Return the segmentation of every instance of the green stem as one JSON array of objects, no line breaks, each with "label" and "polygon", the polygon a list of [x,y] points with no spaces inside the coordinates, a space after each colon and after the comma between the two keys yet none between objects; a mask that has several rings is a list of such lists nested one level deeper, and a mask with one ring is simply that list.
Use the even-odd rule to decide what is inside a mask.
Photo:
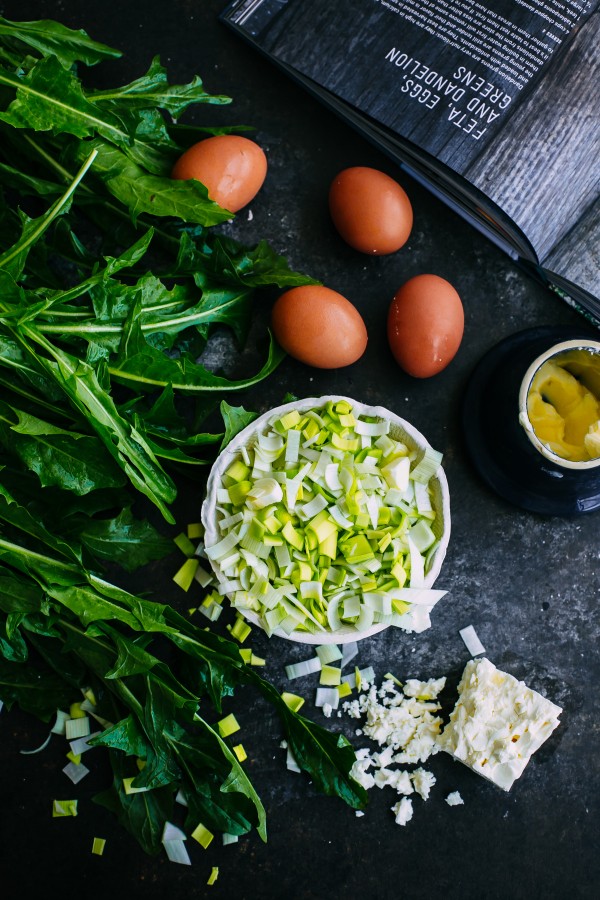
[{"label": "green stem", "polygon": [[65,193],[56,201],[39,221],[37,227],[0,256],[0,267],[8,265],[37,241],[49,227],[52,222],[61,212],[69,202],[75,190],[96,157],[98,151],[94,150],[90,154]]}]

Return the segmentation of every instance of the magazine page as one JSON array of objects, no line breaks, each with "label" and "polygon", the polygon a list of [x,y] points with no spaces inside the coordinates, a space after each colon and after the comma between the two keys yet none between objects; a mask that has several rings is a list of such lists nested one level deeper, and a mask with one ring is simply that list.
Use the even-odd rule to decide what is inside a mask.
[{"label": "magazine page", "polygon": [[[597,218],[600,192],[600,13],[596,12],[577,30],[565,51],[521,104],[494,142],[465,171],[465,176],[493,200],[523,229],[534,246],[541,264],[600,297],[600,248],[591,231],[594,206]],[[565,244],[561,253],[557,249],[563,240]]]},{"label": "magazine page", "polygon": [[[250,36],[263,51],[324,88],[465,177],[511,217],[541,256],[547,255],[551,246],[573,227],[584,206],[591,202],[593,157],[587,153],[595,121],[583,108],[597,103],[597,61],[592,60],[597,16],[592,15],[598,0],[353,0],[324,3],[320,0],[246,0],[230,8],[226,17]],[[551,109],[557,121],[569,121],[558,140],[544,121]],[[548,101],[543,102],[549,73],[563,60]],[[581,65],[587,66],[583,89],[573,92],[573,81],[582,77]],[[568,75],[569,90],[560,92],[557,85]],[[572,141],[578,145],[577,164],[568,169],[574,156]],[[559,179],[555,172],[563,165],[569,179]],[[561,223],[558,232],[549,232],[550,220]],[[519,181],[516,186],[512,176],[518,161]]]}]

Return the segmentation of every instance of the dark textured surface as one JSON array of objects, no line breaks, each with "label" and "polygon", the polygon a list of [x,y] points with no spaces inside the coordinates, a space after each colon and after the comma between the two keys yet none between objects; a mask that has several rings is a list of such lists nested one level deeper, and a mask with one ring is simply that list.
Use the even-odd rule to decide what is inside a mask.
[{"label": "dark textured surface", "polygon": [[[471,468],[460,432],[460,403],[472,368],[497,341],[526,327],[584,325],[583,320],[419,187],[405,182],[415,209],[415,226],[408,244],[393,257],[365,259],[342,244],[329,223],[325,199],[330,179],[345,165],[373,165],[395,175],[394,166],[226,31],[217,21],[220,0],[88,4],[33,1],[0,3],[7,19],[55,17],[125,51],[124,59],[96,69],[95,78],[108,85],[139,76],[157,53],[176,83],[200,74],[209,90],[235,98],[230,108],[203,111],[204,121],[252,123],[271,165],[261,196],[229,227],[232,233],[250,243],[265,237],[296,266],[352,299],[365,318],[370,338],[365,357],[346,371],[312,371],[288,358],[266,383],[243,396],[244,406],[261,411],[280,402],[288,390],[300,396],[342,392],[364,402],[381,403],[413,422],[443,454],[451,492],[452,532],[449,550],[438,584],[449,592],[432,614],[432,628],[419,637],[389,630],[361,644],[360,665],[372,664],[379,676],[391,669],[401,678],[448,675],[447,703],[469,656],[457,631],[473,623],[491,660],[564,707],[562,723],[508,795],[440,753],[429,762],[438,780],[427,803],[414,799],[414,819],[404,828],[395,825],[390,809],[397,799],[391,789],[373,789],[365,817],[358,818],[338,800],[317,796],[303,777],[287,771],[277,722],[262,702],[249,693],[235,706],[249,758],[246,766],[267,808],[269,835],[267,846],[253,835],[230,847],[190,845],[191,868],[146,857],[105,811],[89,800],[108,777],[101,755],[89,755],[90,776],[74,788],[61,771],[65,761],[60,740],[35,757],[18,753],[41,744],[47,727],[15,710],[0,713],[0,874],[3,898],[29,898],[48,892],[90,897],[188,898],[205,896],[253,900],[339,897],[388,898],[590,898],[596,896],[599,875],[598,627],[600,518],[597,513],[572,519],[542,517],[521,511],[492,493]],[[463,299],[466,317],[465,341],[451,366],[433,379],[419,382],[404,375],[393,362],[385,340],[385,315],[393,293],[411,274],[433,272],[453,282]],[[298,645],[253,634],[254,651],[267,657],[266,675],[282,688],[289,686],[283,666],[312,654]],[[79,797],[78,818],[51,819],[52,798]],[[183,609],[192,603],[170,583],[172,568],[163,570],[164,599]],[[180,500],[181,523],[197,517],[200,497],[185,489]],[[307,697],[308,714],[322,721],[312,704],[315,679],[305,679],[292,687]],[[452,790],[460,790],[465,805],[451,809],[443,800]],[[95,835],[108,839],[103,858],[90,855]],[[257,304],[257,320],[266,318],[272,298],[266,295]],[[216,885],[205,887],[212,864],[221,867]],[[352,723],[332,718],[328,725],[353,733]],[[214,346],[214,360],[228,349],[225,339]]]}]

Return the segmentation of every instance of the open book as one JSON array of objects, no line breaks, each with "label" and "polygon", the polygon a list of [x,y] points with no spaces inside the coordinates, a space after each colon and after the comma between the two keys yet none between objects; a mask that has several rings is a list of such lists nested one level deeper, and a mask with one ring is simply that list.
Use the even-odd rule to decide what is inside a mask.
[{"label": "open book", "polygon": [[523,262],[596,325],[600,319],[600,0],[329,0],[238,0],[225,8],[221,19],[383,150],[405,170],[469,220],[511,256]]}]

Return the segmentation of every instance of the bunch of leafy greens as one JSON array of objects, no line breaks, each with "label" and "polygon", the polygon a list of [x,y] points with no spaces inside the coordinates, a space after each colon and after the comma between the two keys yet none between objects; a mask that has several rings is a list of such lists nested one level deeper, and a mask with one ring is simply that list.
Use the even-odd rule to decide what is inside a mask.
[{"label": "bunch of leafy greens", "polygon": [[[231,749],[209,722],[238,684],[253,684],[278,709],[294,757],[319,788],[358,808],[365,803],[365,792],[348,775],[355,756],[349,743],[288,709],[275,688],[244,663],[235,643],[196,627],[171,608],[128,593],[106,579],[106,560],[132,570],[167,554],[173,543],[132,512],[135,498],[154,505],[172,523],[176,467],[201,465],[206,450],[217,450],[252,416],[224,398],[268,376],[282,356],[271,338],[259,373],[235,380],[210,372],[197,362],[214,326],[228,326],[242,344],[250,327],[253,291],[263,285],[287,286],[309,283],[263,242],[247,249],[212,229],[232,216],[212,201],[201,183],[170,180],[171,165],[185,147],[215,129],[176,125],[173,120],[194,104],[225,104],[229,98],[207,94],[200,79],[173,87],[156,58],[145,77],[111,90],[87,89],[76,69],[118,56],[117,52],[53,21],[15,23],[0,19],[0,247],[0,433],[0,698],[47,720],[80,689],[93,688],[104,729],[93,741],[109,748],[115,783],[99,800],[114,810],[148,852],[155,852],[178,790],[188,800],[188,824],[240,835],[254,827],[265,838],[265,815],[260,799]],[[203,433],[200,426],[219,402],[225,430]],[[129,774],[145,792],[127,794],[122,782]]]},{"label": "bunch of leafy greens", "polygon": [[[283,355],[271,338],[261,371],[234,381],[209,371],[197,362],[213,325],[230,327],[241,345],[249,330],[255,288],[267,285],[288,286],[308,283],[313,280],[292,270],[264,241],[249,250],[211,228],[233,215],[208,198],[207,189],[197,180],[171,180],[171,167],[186,146],[216,130],[172,124],[190,105],[226,103],[228,98],[207,93],[198,77],[188,84],[173,86],[156,58],[146,75],[124,86],[108,90],[86,89],[76,72],[75,62],[91,65],[118,53],[54,22],[13,23],[0,19],[0,178],[6,191],[0,201],[0,269],[0,382],[25,400],[16,410],[33,411],[42,420],[94,434],[136,488],[152,500],[168,521],[176,487],[164,466],[169,462],[194,465],[207,444],[217,444],[223,435],[197,433],[212,398],[253,385],[273,371]],[[189,428],[174,405],[180,396],[193,397],[200,414],[188,415],[195,427]]]}]

